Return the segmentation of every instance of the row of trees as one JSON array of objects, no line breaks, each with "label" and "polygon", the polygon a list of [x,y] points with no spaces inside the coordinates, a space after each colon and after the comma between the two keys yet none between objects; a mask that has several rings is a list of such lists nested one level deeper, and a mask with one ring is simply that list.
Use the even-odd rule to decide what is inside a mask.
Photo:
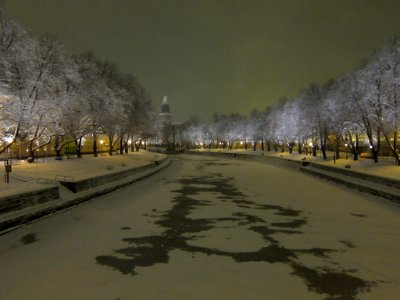
[{"label": "row of trees", "polygon": [[252,142],[254,149],[259,142],[263,149],[265,142],[269,150],[271,146],[281,146],[288,147],[290,152],[296,144],[300,154],[304,146],[310,147],[315,156],[317,146],[325,159],[328,146],[338,152],[340,147],[347,147],[356,161],[360,152],[360,142],[368,146],[375,161],[377,163],[382,141],[386,142],[397,163],[400,164],[398,140],[400,119],[399,95],[400,78],[399,74],[400,62],[400,38],[396,36],[389,40],[382,48],[374,53],[369,60],[363,61],[359,68],[342,76],[335,80],[331,79],[323,84],[312,84],[302,90],[295,99],[280,99],[276,105],[260,112],[255,110],[248,117],[236,114],[228,115],[215,115],[213,121],[208,123],[196,121],[187,122],[184,132],[186,140],[211,146],[217,144],[232,147],[233,143],[241,141],[247,149],[247,143]]},{"label": "row of trees", "polygon": [[26,143],[30,156],[33,157],[36,150],[50,143],[54,145],[58,157],[62,149],[68,143],[74,143],[78,158],[81,154],[81,147],[84,137],[90,136],[94,154],[97,155],[97,139],[100,134],[108,135],[110,155],[117,146],[121,152],[128,149],[128,139],[131,143],[147,138],[155,133],[157,124],[157,114],[143,87],[133,76],[121,73],[113,63],[100,60],[91,52],[78,55],[70,55],[61,43],[48,35],[38,39],[34,38],[17,22],[8,16],[4,9],[0,8],[0,155],[17,142]]}]

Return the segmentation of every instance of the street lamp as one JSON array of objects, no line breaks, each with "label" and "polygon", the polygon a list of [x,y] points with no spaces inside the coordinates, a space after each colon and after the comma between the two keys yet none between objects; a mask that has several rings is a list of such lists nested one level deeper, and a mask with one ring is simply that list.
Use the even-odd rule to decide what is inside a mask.
[{"label": "street lamp", "polygon": [[9,144],[15,139],[11,136],[7,136],[6,138],[5,136],[5,142],[6,140],[7,144]]},{"label": "street lamp", "polygon": [[[14,137],[10,135],[9,135],[4,138],[4,139],[8,145],[12,143],[14,139]],[[10,156],[7,158],[11,158],[11,147],[9,147],[7,151],[8,152],[8,156]]]}]

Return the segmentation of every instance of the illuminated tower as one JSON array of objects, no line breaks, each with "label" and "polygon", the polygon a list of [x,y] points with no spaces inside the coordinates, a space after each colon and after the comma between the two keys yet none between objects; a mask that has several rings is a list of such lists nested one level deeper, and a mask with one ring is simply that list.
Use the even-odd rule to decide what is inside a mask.
[{"label": "illuminated tower", "polygon": [[162,123],[166,124],[170,124],[171,122],[171,116],[170,107],[169,105],[167,96],[164,96],[162,103],[161,108],[160,116]]}]

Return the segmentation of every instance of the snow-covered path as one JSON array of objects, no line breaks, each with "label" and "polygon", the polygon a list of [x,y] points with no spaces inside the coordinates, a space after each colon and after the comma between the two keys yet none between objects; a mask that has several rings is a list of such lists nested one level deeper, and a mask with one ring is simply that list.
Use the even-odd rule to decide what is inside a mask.
[{"label": "snow-covered path", "polygon": [[137,184],[21,228],[0,237],[0,299],[250,299],[391,299],[400,293],[400,209],[394,205],[331,183],[294,171],[264,164],[189,155],[173,156],[174,162],[169,168]]}]

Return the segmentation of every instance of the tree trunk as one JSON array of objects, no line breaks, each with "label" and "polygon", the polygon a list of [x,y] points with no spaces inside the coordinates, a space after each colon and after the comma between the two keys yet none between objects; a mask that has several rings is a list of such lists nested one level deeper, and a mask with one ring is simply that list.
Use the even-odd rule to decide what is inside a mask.
[{"label": "tree trunk", "polygon": [[358,131],[357,129],[355,136],[356,139],[355,144],[355,148],[354,155],[353,159],[356,161],[358,160],[359,146],[359,136]]},{"label": "tree trunk", "polygon": [[378,151],[376,151],[375,147],[372,147],[371,150],[374,162],[377,163],[379,161],[378,158]]},{"label": "tree trunk", "polygon": [[54,143],[54,147],[56,155],[56,160],[60,160],[62,159],[61,154],[61,144],[63,140],[63,138],[58,135],[55,138]]},{"label": "tree trunk", "polygon": [[321,141],[321,150],[324,161],[325,160],[327,159],[326,150],[326,140],[325,137],[323,141]]},{"label": "tree trunk", "polygon": [[35,152],[33,148],[33,146],[34,140],[29,140],[28,145],[28,152],[29,156],[27,160],[28,163],[33,163],[35,159]]},{"label": "tree trunk", "polygon": [[124,146],[123,137],[121,134],[120,141],[119,151],[121,155],[124,153]]},{"label": "tree trunk", "polygon": [[77,157],[78,158],[82,158],[81,150],[82,138],[82,137],[79,138],[74,140],[75,145],[75,149]]},{"label": "tree trunk", "polygon": [[389,148],[392,153],[393,157],[395,157],[396,161],[396,165],[400,166],[400,156],[399,151],[397,148],[396,150],[397,140],[395,137],[397,135],[397,131],[395,131],[394,134],[394,140],[392,144],[390,140],[390,135],[389,135],[385,132],[383,132],[383,134],[387,144],[388,144]]},{"label": "tree trunk", "polygon": [[108,134],[109,140],[109,150],[108,152],[111,157],[113,155],[113,151],[114,145],[113,140],[114,134],[110,133],[112,134]]},{"label": "tree trunk", "polygon": [[322,155],[323,155],[323,159],[326,160],[327,158],[326,151],[326,147],[324,146],[325,147],[321,147]]},{"label": "tree trunk", "polygon": [[96,157],[98,156],[97,149],[97,140],[95,137],[93,140],[93,148],[92,146],[93,152],[93,156]]},{"label": "tree trunk", "polygon": [[312,156],[316,156],[317,154],[316,144],[314,140],[313,142],[313,146],[311,147],[312,149]]},{"label": "tree trunk", "polygon": [[56,157],[57,160],[61,160],[61,149],[55,149]]},{"label": "tree trunk", "polygon": [[398,151],[397,147],[397,143],[398,131],[396,130],[394,131],[393,144],[393,148],[395,149],[394,154],[395,159],[396,157],[396,164],[399,165],[400,165],[399,149]]},{"label": "tree trunk", "polygon": [[339,150],[340,144],[340,137],[338,133],[336,136],[335,156],[335,158],[338,159],[340,154],[340,148]]}]

